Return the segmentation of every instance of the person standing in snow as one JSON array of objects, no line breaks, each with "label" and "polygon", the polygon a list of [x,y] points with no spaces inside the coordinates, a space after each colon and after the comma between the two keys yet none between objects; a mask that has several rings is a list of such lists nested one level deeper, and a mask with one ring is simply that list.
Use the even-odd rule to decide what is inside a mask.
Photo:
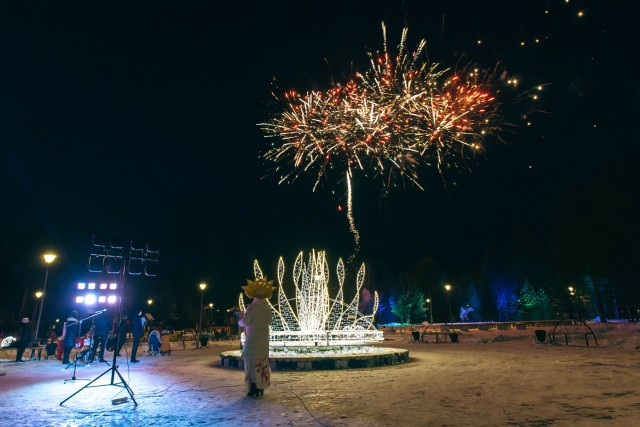
[{"label": "person standing in snow", "polygon": [[77,311],[72,311],[69,315],[64,324],[63,328],[62,337],[64,345],[64,351],[62,363],[65,364],[70,364],[69,357],[72,350],[76,344],[76,339],[79,333],[79,324],[77,319],[78,315]]},{"label": "person standing in snow", "polygon": [[22,359],[23,354],[27,346],[31,343],[32,339],[32,334],[31,330],[29,326],[29,318],[26,317],[21,320],[21,326],[19,332],[19,337],[17,341],[18,346],[17,351],[16,358],[16,362],[23,362]]},{"label": "person standing in snow", "polygon": [[94,333],[92,346],[89,360],[93,361],[96,354],[99,348],[99,362],[106,362],[104,358],[105,345],[111,326],[111,319],[105,311],[94,319]]},{"label": "person standing in snow", "polygon": [[238,324],[244,328],[245,340],[242,352],[245,374],[245,384],[248,396],[261,396],[270,383],[269,348],[269,327],[272,320],[272,313],[267,300],[273,295],[273,281],[268,281],[264,278],[254,281],[247,280],[248,286],[242,286],[247,297],[253,298],[253,302],[247,307],[245,312]]},{"label": "person standing in snow", "polygon": [[144,323],[146,319],[145,314],[141,311],[136,315],[131,315],[131,329],[133,340],[130,363],[138,363],[139,361],[136,357],[140,339],[144,336]]}]

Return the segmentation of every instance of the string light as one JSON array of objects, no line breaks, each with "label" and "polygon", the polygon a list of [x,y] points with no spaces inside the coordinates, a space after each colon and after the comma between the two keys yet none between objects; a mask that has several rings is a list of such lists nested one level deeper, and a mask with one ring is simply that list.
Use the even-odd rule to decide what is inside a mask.
[{"label": "string light", "polygon": [[[368,316],[359,312],[360,294],[364,281],[366,268],[363,262],[356,276],[356,294],[348,305],[344,303],[344,293],[343,289],[345,274],[344,261],[339,259],[336,269],[339,285],[338,293],[334,299],[329,298],[329,268],[325,252],[313,250],[309,255],[305,264],[303,251],[299,253],[294,263],[293,274],[295,297],[292,304],[286,295],[283,286],[285,268],[283,258],[279,258],[277,275],[279,287],[276,307],[268,300],[273,313],[273,318],[270,328],[270,346],[306,346],[321,343],[329,345],[352,345],[383,340],[383,333],[375,328],[373,320],[379,305],[378,293],[374,292],[373,312]],[[254,265],[255,280],[263,279],[263,274],[256,259]],[[241,310],[246,310],[243,294],[240,294],[239,303]],[[244,333],[240,338],[244,343]]]}]

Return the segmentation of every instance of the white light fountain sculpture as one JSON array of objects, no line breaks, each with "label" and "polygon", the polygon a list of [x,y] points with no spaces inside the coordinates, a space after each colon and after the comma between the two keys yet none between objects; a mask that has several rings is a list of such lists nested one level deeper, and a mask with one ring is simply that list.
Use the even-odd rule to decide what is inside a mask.
[{"label": "white light fountain sculpture", "polygon": [[[384,334],[373,326],[373,319],[379,304],[377,291],[374,295],[373,312],[369,315],[362,314],[358,310],[360,292],[364,282],[365,268],[364,262],[357,273],[356,286],[356,293],[350,304],[345,304],[343,287],[345,275],[344,263],[340,258],[337,265],[339,289],[335,299],[329,298],[329,268],[324,251],[312,251],[309,255],[307,264],[303,262],[303,252],[299,253],[294,263],[293,278],[295,293],[292,305],[285,293],[283,286],[285,268],[283,258],[279,258],[277,275],[278,283],[277,302],[275,306],[269,301],[273,314],[273,318],[270,328],[270,346],[300,347],[324,345],[331,346],[359,345],[382,341]],[[254,265],[255,280],[265,278],[256,259]],[[239,306],[241,310],[245,310],[244,296],[240,293]],[[244,343],[244,333],[241,338]]]}]

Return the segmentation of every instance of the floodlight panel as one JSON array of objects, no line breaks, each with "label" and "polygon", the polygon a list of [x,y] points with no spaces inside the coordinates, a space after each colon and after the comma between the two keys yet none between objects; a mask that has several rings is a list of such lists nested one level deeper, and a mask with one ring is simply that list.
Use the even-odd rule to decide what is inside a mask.
[{"label": "floodlight panel", "polygon": [[89,263],[88,268],[90,272],[102,272],[104,269],[104,256],[97,256],[92,254],[89,259]]},{"label": "floodlight panel", "polygon": [[98,302],[101,303],[105,303],[107,298],[106,296],[99,296],[98,298]]},{"label": "floodlight panel", "polygon": [[91,305],[95,304],[96,300],[96,296],[93,294],[87,294],[84,300],[85,304],[90,305]]},{"label": "floodlight panel", "polygon": [[158,273],[158,261],[150,260],[146,260],[145,263],[145,275],[148,276],[156,276]]},{"label": "floodlight panel", "polygon": [[109,285],[109,289],[111,290],[115,290],[117,289],[117,285],[116,283],[112,283]]},{"label": "floodlight panel", "polygon": [[77,286],[77,289],[80,290],[84,290],[86,288],[86,284],[83,282],[79,282]]},{"label": "floodlight panel", "polygon": [[114,295],[109,295],[107,299],[108,303],[112,304],[116,302],[116,296]]},{"label": "floodlight panel", "polygon": [[82,303],[84,301],[84,297],[82,296],[76,296],[75,302],[78,303]]},{"label": "floodlight panel", "polygon": [[107,288],[107,284],[105,283],[101,283],[100,285],[100,289],[102,290],[106,290]]},{"label": "floodlight panel", "polygon": [[129,259],[129,263],[128,272],[131,275],[138,275],[142,274],[144,267],[143,263],[145,259],[141,258],[137,258],[139,257],[133,258],[133,257]]},{"label": "floodlight panel", "polygon": [[104,267],[108,274],[118,274],[122,271],[123,267],[123,258],[120,256],[106,256],[104,260]]},{"label": "floodlight panel", "polygon": [[95,289],[96,284],[94,283],[89,283],[88,285],[88,289],[91,290]]}]

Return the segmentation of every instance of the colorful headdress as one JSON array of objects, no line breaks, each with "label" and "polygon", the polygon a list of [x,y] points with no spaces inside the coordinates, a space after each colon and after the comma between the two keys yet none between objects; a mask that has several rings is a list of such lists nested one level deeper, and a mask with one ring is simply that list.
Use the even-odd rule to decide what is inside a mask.
[{"label": "colorful headdress", "polygon": [[268,299],[272,297],[273,291],[277,288],[272,286],[275,280],[267,280],[266,276],[262,279],[251,280],[247,279],[247,286],[242,286],[243,290],[244,290],[247,297],[251,298]]}]

